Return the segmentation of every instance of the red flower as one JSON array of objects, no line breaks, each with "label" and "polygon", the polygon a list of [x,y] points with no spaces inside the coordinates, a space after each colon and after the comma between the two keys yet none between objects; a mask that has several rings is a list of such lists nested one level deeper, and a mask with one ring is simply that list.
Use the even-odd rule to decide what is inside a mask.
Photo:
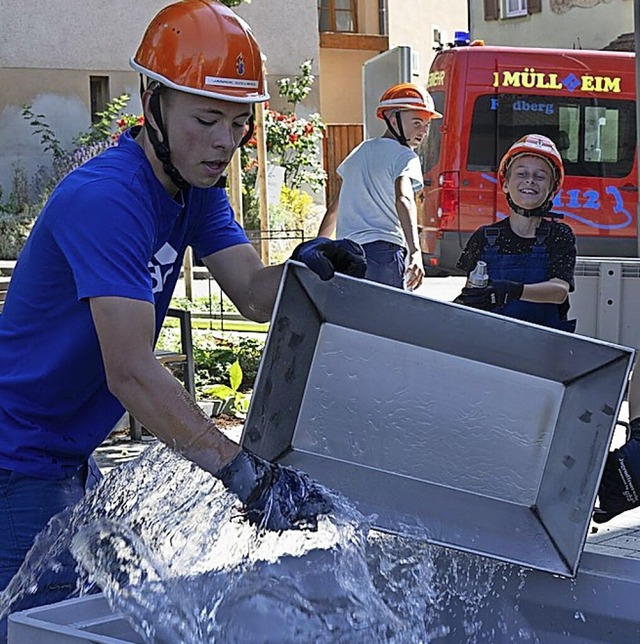
[{"label": "red flower", "polygon": [[249,172],[259,165],[257,159],[250,159],[248,163],[246,165],[244,169],[245,172]]},{"label": "red flower", "polygon": [[297,134],[293,133],[291,134],[290,134],[288,138],[291,143],[295,143],[297,142],[299,137]]},{"label": "red flower", "polygon": [[136,125],[144,125],[144,115],[138,115],[136,119]]}]

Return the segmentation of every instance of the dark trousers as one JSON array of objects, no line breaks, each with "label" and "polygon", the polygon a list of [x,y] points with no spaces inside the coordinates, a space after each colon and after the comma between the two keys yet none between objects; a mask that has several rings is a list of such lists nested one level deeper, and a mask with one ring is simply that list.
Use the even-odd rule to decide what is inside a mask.
[{"label": "dark trousers", "polygon": [[403,290],[404,286],[405,257],[406,253],[405,248],[399,245],[384,241],[371,242],[363,245],[367,262],[367,267],[365,279],[398,288]]},{"label": "dark trousers", "polygon": [[[91,458],[89,463],[74,475],[61,480],[45,480],[23,475],[9,470],[0,469],[0,590],[4,590],[20,567],[37,534],[41,532],[53,516],[80,501],[87,490],[102,477],[96,464]],[[46,572],[39,580],[37,593],[26,595],[11,608],[12,612],[64,600],[75,588],[76,580],[74,560],[68,551],[64,556],[63,570],[55,573],[55,581],[48,583]],[[0,643],[6,642],[7,632],[7,617],[0,621]]]}]

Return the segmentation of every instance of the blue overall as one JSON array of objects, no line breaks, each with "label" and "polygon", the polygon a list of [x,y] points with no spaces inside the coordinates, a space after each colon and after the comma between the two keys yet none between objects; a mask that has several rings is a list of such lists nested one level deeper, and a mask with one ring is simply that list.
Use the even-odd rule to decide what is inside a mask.
[{"label": "blue overall", "polygon": [[[485,230],[486,244],[481,259],[486,262],[489,276],[493,280],[508,280],[525,284],[531,284],[549,281],[549,259],[546,243],[550,228],[543,222],[536,231],[536,240],[533,245],[530,253],[517,254],[511,255],[498,253],[497,243],[500,233],[499,229],[489,227]],[[510,317],[569,332],[575,331],[576,320],[561,320],[558,305],[551,303],[537,303],[518,300],[507,303],[504,307],[498,308],[494,312]]]}]

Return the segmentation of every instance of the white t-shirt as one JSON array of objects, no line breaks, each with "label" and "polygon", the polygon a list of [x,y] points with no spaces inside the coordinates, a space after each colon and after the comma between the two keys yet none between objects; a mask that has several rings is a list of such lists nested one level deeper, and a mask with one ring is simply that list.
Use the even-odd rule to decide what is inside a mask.
[{"label": "white t-shirt", "polygon": [[337,168],[337,172],[342,178],[336,226],[336,237],[350,239],[361,244],[377,241],[386,241],[406,247],[406,242],[395,207],[395,184],[397,177],[408,176],[411,180],[415,192],[423,187],[421,166],[417,154],[411,149],[390,138],[376,138],[364,141],[349,154]]}]

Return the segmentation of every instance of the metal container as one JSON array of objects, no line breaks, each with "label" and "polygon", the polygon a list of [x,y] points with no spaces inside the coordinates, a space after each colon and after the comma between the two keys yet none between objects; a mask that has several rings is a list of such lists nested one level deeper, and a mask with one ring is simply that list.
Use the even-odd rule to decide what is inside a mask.
[{"label": "metal container", "polygon": [[[538,571],[532,571],[525,577],[513,573],[496,583],[477,613],[469,615],[469,603],[455,601],[455,597],[448,599],[439,620],[446,634],[435,637],[438,642],[457,644],[469,640],[468,622],[482,624],[485,633],[493,623],[501,624],[492,631],[492,644],[520,641],[561,642],[565,644],[586,644],[640,641],[640,617],[637,607],[637,598],[640,591],[640,561],[590,552],[586,550],[576,579],[563,579]],[[144,642],[122,615],[112,613],[104,595],[98,594],[14,613],[9,616],[8,644],[134,644]],[[252,621],[255,635],[251,642],[274,642],[273,634],[282,620],[291,616],[273,614],[257,614]],[[296,558],[292,558],[278,564],[284,575]],[[354,641],[364,641],[361,633],[354,633]],[[330,578],[327,582],[328,593],[332,587]]]},{"label": "metal container", "polygon": [[418,536],[426,541],[565,576],[576,574],[601,476],[635,350],[411,294],[385,286],[340,275],[324,283],[303,265],[290,262],[285,269],[241,442],[243,446],[265,458],[296,467],[355,501],[362,513],[377,515],[373,525],[382,531]]},{"label": "metal container", "polygon": [[8,619],[8,644],[78,644],[82,643],[101,644],[142,644],[143,640],[134,630],[123,615],[112,611],[104,595],[100,593],[33,608],[11,614]]},{"label": "metal container", "polygon": [[640,258],[592,257],[578,257],[576,262],[575,277],[575,292],[570,295],[571,307],[571,315],[577,318],[577,332],[587,336],[632,347],[636,349],[640,348],[640,326],[637,321],[640,317]]}]

